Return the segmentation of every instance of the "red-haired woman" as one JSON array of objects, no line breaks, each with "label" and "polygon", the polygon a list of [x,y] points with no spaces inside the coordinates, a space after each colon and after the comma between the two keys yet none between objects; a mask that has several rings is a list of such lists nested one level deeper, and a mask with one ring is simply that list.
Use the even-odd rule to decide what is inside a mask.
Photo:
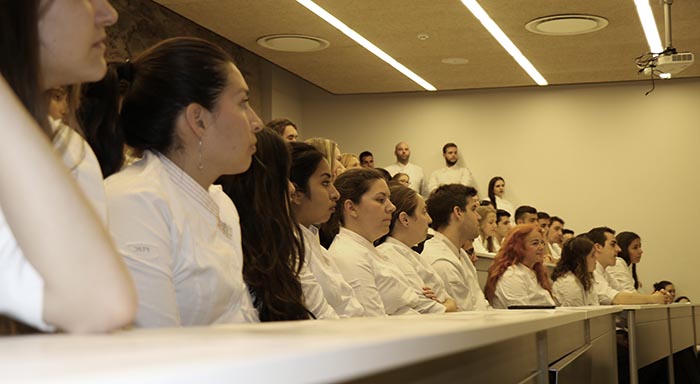
[{"label": "red-haired woman", "polygon": [[541,233],[535,225],[518,225],[507,235],[502,246],[489,269],[489,273],[485,288],[485,295],[494,308],[507,308],[511,306],[525,305],[534,306],[554,306],[555,302],[551,294],[551,285],[543,264],[545,241]]}]

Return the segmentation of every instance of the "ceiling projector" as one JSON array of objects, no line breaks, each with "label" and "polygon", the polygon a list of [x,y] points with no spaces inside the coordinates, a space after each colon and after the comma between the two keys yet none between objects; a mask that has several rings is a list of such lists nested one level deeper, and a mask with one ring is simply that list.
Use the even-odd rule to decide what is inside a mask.
[{"label": "ceiling projector", "polygon": [[684,70],[688,67],[694,63],[694,54],[690,52],[680,52],[682,53],[677,53],[660,55],[657,59],[656,66],[657,70],[663,73],[667,73],[671,75],[676,74]]}]

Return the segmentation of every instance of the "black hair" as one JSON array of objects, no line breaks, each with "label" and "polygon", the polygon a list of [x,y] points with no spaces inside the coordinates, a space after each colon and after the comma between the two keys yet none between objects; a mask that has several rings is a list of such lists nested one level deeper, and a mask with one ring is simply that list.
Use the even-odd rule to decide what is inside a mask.
[{"label": "black hair", "polygon": [[40,18],[40,0],[12,0],[10,1],[2,1],[0,8],[0,72],[22,104],[33,117],[49,138],[53,134],[47,118],[48,110],[48,99],[42,87],[43,80],[41,75],[39,51],[40,47],[38,23]]},{"label": "black hair", "polygon": [[628,266],[632,264],[632,274],[634,281],[634,288],[637,289],[639,288],[639,284],[638,277],[636,269],[636,264],[633,264],[631,262],[628,249],[633,240],[640,239],[640,236],[632,232],[627,231],[617,234],[616,239],[619,246],[621,250],[617,255],[624,260]]},{"label": "black hair", "polygon": [[570,229],[565,228],[563,229],[562,230],[562,234],[569,234],[574,235],[574,231]]},{"label": "black hair", "polygon": [[93,150],[101,167],[103,177],[106,178],[120,170],[124,163],[124,135],[119,123],[120,99],[123,95],[127,86],[126,81],[119,81],[120,77],[127,78],[123,73],[130,63],[109,63],[105,77],[97,82],[83,84],[81,88],[81,100],[76,115],[85,136],[86,140]]},{"label": "black hair", "polygon": [[653,284],[654,292],[659,291],[669,285],[673,285],[673,283],[669,281],[663,280]]},{"label": "black hair", "polygon": [[447,149],[452,147],[457,148],[457,145],[455,143],[449,142],[444,145],[442,149],[442,153],[445,154],[447,150]]},{"label": "black hair", "polygon": [[524,205],[518,207],[514,215],[514,220],[515,218],[516,223],[526,214],[535,214],[535,216],[538,212],[536,208],[530,206]]},{"label": "black hair", "polygon": [[[190,104],[196,103],[208,110],[214,110],[221,94],[228,83],[231,65],[233,61],[229,55],[219,47],[203,39],[186,37],[179,37],[165,40],[144,51],[133,60],[130,70],[124,72],[126,78],[120,79],[130,83],[123,100],[120,121],[127,144],[138,150],[152,150],[166,154],[170,152],[178,143],[175,131],[175,122],[182,111]],[[113,147],[113,151],[123,151],[123,146],[119,143]]]},{"label": "black hair", "polygon": [[391,175],[386,169],[382,168],[373,168],[378,172],[379,172],[384,179],[387,183],[387,184],[391,182],[392,181],[392,177]]},{"label": "black hair", "polygon": [[311,145],[301,142],[289,142],[288,146],[291,156],[290,180],[294,185],[297,191],[303,192],[310,198],[310,192],[308,186],[309,180],[325,157],[321,152]]},{"label": "black hair", "polygon": [[368,151],[364,151],[359,154],[359,159],[361,163],[365,157],[372,156],[373,158],[373,156],[372,152]]},{"label": "black hair", "polygon": [[605,247],[606,238],[605,233],[608,233],[614,236],[616,232],[612,229],[607,227],[597,227],[590,230],[587,234],[588,238],[595,243]]},{"label": "black hair", "polygon": [[426,202],[428,212],[432,219],[431,228],[438,230],[448,225],[454,207],[458,207],[462,210],[466,210],[467,198],[472,197],[477,195],[477,190],[472,187],[459,184],[447,184],[439,187],[432,192]]},{"label": "black hair", "polygon": [[501,209],[497,209],[496,213],[497,217],[497,224],[501,219],[503,217],[511,217],[511,215],[510,213],[506,211]]},{"label": "black hair", "polygon": [[556,221],[557,222],[559,222],[562,226],[566,224],[565,223],[564,220],[557,216],[552,216],[550,219],[550,224]]},{"label": "black hair", "polygon": [[276,321],[308,319],[312,316],[304,304],[304,298],[299,276],[304,260],[303,235],[290,209],[288,182],[291,159],[285,141],[268,127],[257,133],[257,150],[251,167],[241,175],[223,176],[219,180],[224,190],[232,199],[239,212],[244,259],[243,268],[243,277],[252,295],[261,321]]},{"label": "black hair", "polygon": [[489,181],[488,190],[488,196],[492,203],[494,207],[494,208],[498,209],[496,202],[496,196],[494,192],[493,191],[495,184],[498,181],[502,181],[505,183],[504,179],[500,176],[495,176]]}]

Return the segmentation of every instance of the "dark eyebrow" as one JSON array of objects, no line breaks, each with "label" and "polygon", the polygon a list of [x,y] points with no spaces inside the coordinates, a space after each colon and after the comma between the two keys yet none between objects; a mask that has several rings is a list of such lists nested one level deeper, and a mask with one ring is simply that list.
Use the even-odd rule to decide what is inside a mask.
[{"label": "dark eyebrow", "polygon": [[321,173],[321,177],[326,177],[330,178],[333,176],[330,173],[326,172],[322,174]]}]

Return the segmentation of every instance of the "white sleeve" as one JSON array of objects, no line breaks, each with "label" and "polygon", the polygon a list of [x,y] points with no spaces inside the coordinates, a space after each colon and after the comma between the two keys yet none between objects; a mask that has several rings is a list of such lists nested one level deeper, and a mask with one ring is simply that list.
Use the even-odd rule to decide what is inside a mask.
[{"label": "white sleeve", "polygon": [[432,264],[432,266],[444,284],[447,294],[454,299],[460,311],[472,310],[474,309],[470,301],[469,288],[468,284],[463,280],[462,275],[454,264],[444,259],[436,259]]},{"label": "white sleeve", "polygon": [[427,195],[428,194],[432,193],[431,192],[439,187],[437,177],[437,171],[434,171],[431,175],[428,185]]},{"label": "white sleeve", "polygon": [[506,309],[507,307],[514,305],[529,305],[533,304],[530,299],[529,291],[530,291],[528,282],[520,275],[516,273],[511,269],[508,269],[501,277],[497,283],[496,286],[495,294]]},{"label": "white sleeve", "polygon": [[577,278],[567,274],[567,275],[559,277],[553,284],[552,288],[552,292],[559,305],[564,307],[585,306],[587,305],[584,298],[583,291],[573,279]]},{"label": "white sleeve", "polygon": [[602,305],[611,305],[615,297],[619,292],[611,287],[607,280],[605,276],[596,269],[594,272],[594,278],[595,282],[594,284],[596,293],[598,297],[599,303]]},{"label": "white sleeve", "polygon": [[43,321],[44,283],[40,275],[24,256],[0,210],[0,313],[6,314],[15,319],[46,332],[54,331],[56,329]]},{"label": "white sleeve", "polygon": [[630,270],[623,259],[617,257],[616,264],[612,266],[608,266],[605,270],[609,275],[612,278],[618,283],[618,287],[620,291],[632,292],[636,292],[636,289],[634,287],[634,280]]},{"label": "white sleeve", "polygon": [[347,283],[351,286],[356,297],[364,309],[364,316],[385,316],[386,312],[374,277],[373,266],[366,254],[357,255],[333,254],[331,247],[331,253],[336,264]]},{"label": "white sleeve", "polygon": [[307,309],[318,319],[334,319],[339,317],[325,299],[322,288],[311,271],[308,265],[308,261],[305,261],[300,272],[299,277],[304,297],[304,303]]},{"label": "white sleeve", "polygon": [[166,202],[147,193],[110,193],[109,183],[107,185],[108,219],[109,227],[119,251],[123,256],[135,283],[139,300],[135,325],[153,327],[180,326],[181,321],[177,299],[173,272],[175,263],[171,241],[171,236],[179,236],[172,233],[170,214]]}]

